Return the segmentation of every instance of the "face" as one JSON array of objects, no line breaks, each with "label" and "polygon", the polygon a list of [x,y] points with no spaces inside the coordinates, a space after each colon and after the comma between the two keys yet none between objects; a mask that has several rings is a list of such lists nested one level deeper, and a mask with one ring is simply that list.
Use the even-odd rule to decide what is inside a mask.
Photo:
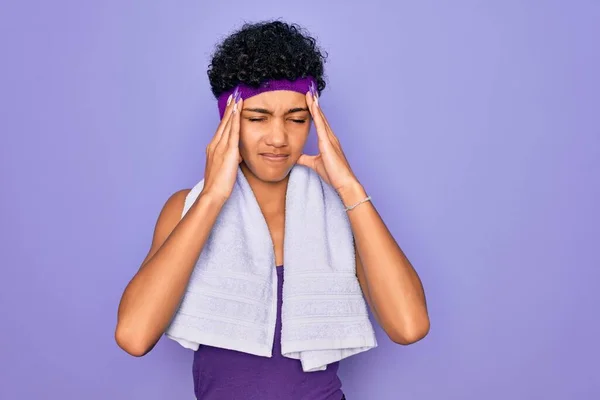
[{"label": "face", "polygon": [[297,92],[280,90],[262,93],[244,100],[241,116],[240,137],[240,153],[247,168],[260,180],[267,182],[278,182],[286,178],[288,174],[302,153],[305,144],[310,130],[311,117],[307,107],[305,95]]}]

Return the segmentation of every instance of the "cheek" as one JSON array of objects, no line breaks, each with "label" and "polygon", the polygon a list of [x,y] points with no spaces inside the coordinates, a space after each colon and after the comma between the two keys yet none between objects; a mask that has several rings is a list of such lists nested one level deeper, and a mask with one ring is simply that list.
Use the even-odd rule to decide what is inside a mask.
[{"label": "cheek", "polygon": [[256,146],[256,133],[246,127],[245,128],[243,123],[240,128],[239,147],[241,152],[247,152]]},{"label": "cheek", "polygon": [[290,140],[293,144],[293,148],[298,151],[302,151],[307,141],[309,133],[309,128],[305,129],[299,130],[292,135]]}]

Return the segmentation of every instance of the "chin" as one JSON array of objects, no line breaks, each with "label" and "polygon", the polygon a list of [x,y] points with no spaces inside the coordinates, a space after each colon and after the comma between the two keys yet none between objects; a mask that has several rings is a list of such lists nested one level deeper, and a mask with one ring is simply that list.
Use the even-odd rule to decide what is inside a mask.
[{"label": "chin", "polygon": [[290,171],[288,167],[282,171],[260,171],[256,176],[262,181],[270,183],[276,183],[280,182],[284,180],[288,177]]}]

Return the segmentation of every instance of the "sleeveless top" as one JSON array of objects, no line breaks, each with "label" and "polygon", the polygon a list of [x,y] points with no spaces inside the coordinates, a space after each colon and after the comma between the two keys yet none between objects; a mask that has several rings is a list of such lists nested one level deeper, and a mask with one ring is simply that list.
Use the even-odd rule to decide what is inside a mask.
[{"label": "sleeveless top", "polygon": [[281,319],[283,276],[283,266],[277,266],[278,281],[277,300],[277,315],[273,347],[273,354],[271,358],[258,356],[231,350],[202,345],[194,354],[193,369],[194,387],[196,398],[200,400],[280,400],[284,399],[305,400],[339,400],[344,397],[341,388],[341,382],[337,374],[339,362],[329,364],[325,371],[307,372],[303,371],[299,360],[283,357],[281,353]]}]

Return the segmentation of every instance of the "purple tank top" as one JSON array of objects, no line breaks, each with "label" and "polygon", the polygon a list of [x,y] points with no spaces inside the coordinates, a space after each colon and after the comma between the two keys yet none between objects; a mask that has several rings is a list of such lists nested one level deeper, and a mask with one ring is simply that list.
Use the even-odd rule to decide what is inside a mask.
[{"label": "purple tank top", "polygon": [[281,353],[281,318],[283,275],[283,267],[276,267],[278,279],[278,302],[273,354],[271,358],[257,356],[236,351],[203,345],[195,352],[193,366],[194,387],[197,400],[255,400],[279,400],[283,399],[306,400],[342,400],[341,382],[337,374],[339,362],[329,364],[325,371],[303,373],[300,361],[283,357]]}]

